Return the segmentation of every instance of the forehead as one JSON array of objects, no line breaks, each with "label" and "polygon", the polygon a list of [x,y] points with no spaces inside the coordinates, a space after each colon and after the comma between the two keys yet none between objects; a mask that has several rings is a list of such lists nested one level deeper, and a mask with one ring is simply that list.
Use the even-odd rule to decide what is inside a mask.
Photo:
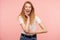
[{"label": "forehead", "polygon": [[31,4],[27,3],[26,2],[25,6],[31,6]]}]

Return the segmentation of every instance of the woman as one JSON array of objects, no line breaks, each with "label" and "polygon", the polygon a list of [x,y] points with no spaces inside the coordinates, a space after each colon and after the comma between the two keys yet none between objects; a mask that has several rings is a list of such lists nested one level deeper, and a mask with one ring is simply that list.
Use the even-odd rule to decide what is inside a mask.
[{"label": "woman", "polygon": [[[41,20],[38,16],[36,16],[34,12],[34,8],[32,4],[30,4],[32,3],[28,1],[24,3],[21,13],[19,16],[19,22],[22,28],[22,30],[20,40],[37,40],[37,34],[46,33],[47,33],[47,29],[46,28],[43,24]],[[36,32],[36,23],[38,23],[41,29],[41,30]]]}]

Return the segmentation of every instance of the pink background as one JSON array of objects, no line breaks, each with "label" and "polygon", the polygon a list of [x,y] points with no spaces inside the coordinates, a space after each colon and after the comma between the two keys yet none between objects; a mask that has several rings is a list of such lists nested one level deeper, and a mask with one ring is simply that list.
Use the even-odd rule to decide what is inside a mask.
[{"label": "pink background", "polygon": [[[32,3],[35,9],[35,13],[40,17],[44,24],[45,24],[48,31],[48,33],[42,34],[38,34],[37,37],[38,35],[38,40],[60,40],[60,0],[30,0]],[[21,11],[21,9],[23,5],[26,0],[0,0],[0,40],[19,40],[20,36],[21,31],[20,33],[21,29],[21,26],[19,25],[18,16]]]}]

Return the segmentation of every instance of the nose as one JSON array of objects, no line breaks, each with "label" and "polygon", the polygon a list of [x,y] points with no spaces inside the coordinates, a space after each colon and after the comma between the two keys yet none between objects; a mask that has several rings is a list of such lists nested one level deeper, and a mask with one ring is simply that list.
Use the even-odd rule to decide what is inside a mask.
[{"label": "nose", "polygon": [[26,8],[29,9],[29,8],[30,7]]}]

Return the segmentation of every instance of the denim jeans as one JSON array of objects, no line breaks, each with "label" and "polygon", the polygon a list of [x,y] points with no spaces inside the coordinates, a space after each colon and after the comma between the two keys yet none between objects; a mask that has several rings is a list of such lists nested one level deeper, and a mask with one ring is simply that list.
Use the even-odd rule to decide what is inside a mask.
[{"label": "denim jeans", "polygon": [[29,37],[28,37],[21,35],[20,40],[37,40],[37,39],[36,35],[34,38],[33,36]]}]

